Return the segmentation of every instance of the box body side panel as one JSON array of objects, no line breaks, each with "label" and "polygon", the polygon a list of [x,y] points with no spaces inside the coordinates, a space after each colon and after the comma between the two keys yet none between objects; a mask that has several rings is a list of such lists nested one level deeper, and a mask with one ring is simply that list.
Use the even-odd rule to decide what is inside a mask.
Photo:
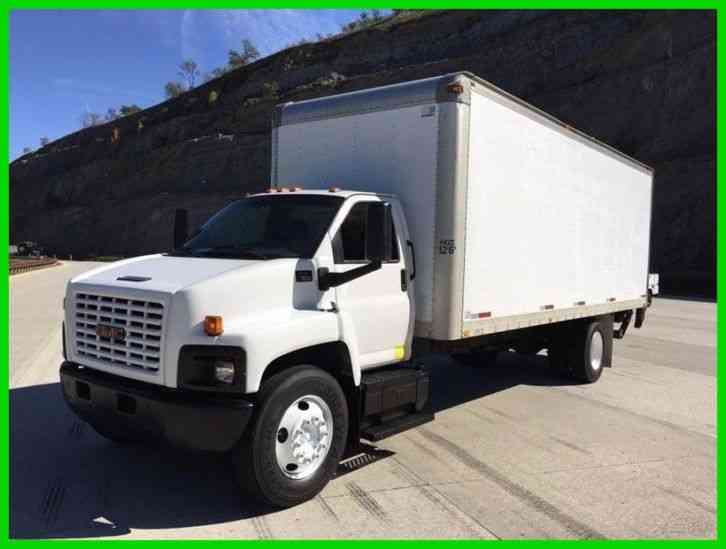
[{"label": "box body side panel", "polygon": [[416,316],[421,326],[430,325],[432,318],[433,266],[436,200],[436,183],[438,140],[438,106],[433,102],[429,104],[336,116],[283,125],[277,128],[276,182],[280,186],[300,186],[311,189],[335,186],[341,189],[397,195],[403,207],[416,253]]},{"label": "box body side panel", "polygon": [[496,323],[496,319],[589,306],[642,300],[647,279],[652,179],[651,173],[586,144],[547,124],[525,110],[511,107],[505,99],[486,91],[472,94],[468,188],[467,192],[465,270],[463,318],[465,330],[467,322]]},{"label": "box body side panel", "polygon": [[469,122],[469,104],[456,102],[441,102],[439,106],[439,139],[437,173],[436,228],[434,258],[433,305],[433,321],[427,334],[420,330],[415,331],[417,336],[440,340],[459,339],[461,335],[466,239],[466,216],[468,168]]}]

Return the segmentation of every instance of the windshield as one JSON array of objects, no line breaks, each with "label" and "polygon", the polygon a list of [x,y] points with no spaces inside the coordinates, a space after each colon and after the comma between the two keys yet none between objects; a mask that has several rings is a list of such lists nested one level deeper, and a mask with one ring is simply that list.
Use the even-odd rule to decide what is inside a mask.
[{"label": "windshield", "polygon": [[342,197],[317,195],[263,196],[243,199],[230,204],[212,217],[179,250],[175,250],[172,255],[211,257],[227,257],[248,259],[268,259],[285,257],[296,258],[311,258],[343,201]]}]

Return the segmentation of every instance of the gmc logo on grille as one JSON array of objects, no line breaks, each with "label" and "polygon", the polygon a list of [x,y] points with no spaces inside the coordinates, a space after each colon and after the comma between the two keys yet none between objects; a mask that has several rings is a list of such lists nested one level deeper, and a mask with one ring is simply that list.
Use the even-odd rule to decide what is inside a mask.
[{"label": "gmc logo on grille", "polygon": [[120,340],[124,339],[126,334],[124,329],[120,327],[101,324],[96,325],[96,334],[98,337],[111,339]]}]

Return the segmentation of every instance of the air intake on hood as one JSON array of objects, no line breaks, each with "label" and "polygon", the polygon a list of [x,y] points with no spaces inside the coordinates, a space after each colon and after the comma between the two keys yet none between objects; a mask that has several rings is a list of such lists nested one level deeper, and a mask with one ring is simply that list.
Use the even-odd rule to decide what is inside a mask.
[{"label": "air intake on hood", "polygon": [[135,276],[122,276],[117,278],[118,281],[142,282],[145,282],[151,280],[151,277]]}]

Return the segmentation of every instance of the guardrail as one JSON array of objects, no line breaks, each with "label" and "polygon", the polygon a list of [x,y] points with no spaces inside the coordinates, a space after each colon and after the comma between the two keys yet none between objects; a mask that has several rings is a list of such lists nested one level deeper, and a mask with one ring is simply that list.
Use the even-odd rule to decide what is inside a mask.
[{"label": "guardrail", "polygon": [[9,272],[10,276],[33,270],[59,265],[59,261],[54,258],[46,258],[22,259],[10,258],[9,265]]}]

